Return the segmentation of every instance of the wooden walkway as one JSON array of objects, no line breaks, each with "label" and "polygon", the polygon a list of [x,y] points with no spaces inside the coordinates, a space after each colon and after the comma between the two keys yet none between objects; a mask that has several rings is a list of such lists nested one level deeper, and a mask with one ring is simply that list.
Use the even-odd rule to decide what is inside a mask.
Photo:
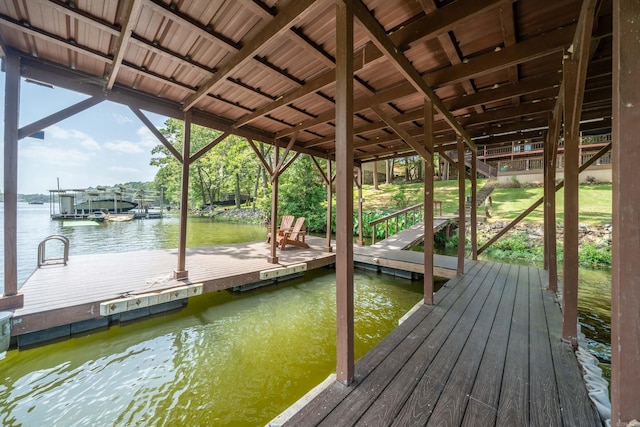
[{"label": "wooden walkway", "polygon": [[356,363],[356,380],[350,387],[334,381],[284,424],[290,426],[402,426],[425,425],[467,426],[590,426],[602,425],[589,400],[572,348],[560,341],[560,310],[553,293],[545,290],[547,279],[544,271],[529,267],[486,262],[469,262],[467,274],[452,279],[437,293],[434,306],[422,306],[386,338]]},{"label": "wooden walkway", "polygon": [[[424,223],[420,222],[391,236],[372,245],[373,248],[399,250],[406,250],[422,242],[424,238]],[[434,218],[433,225],[433,231],[435,233],[442,229],[451,221],[457,221],[458,217],[440,217]]]},{"label": "wooden walkway", "polygon": [[[354,261],[372,266],[378,266],[381,270],[388,269],[393,269],[404,272],[423,274],[424,270],[424,253],[406,250],[420,243],[424,238],[424,223],[421,222],[370,246],[354,247]],[[434,275],[440,277],[451,278],[456,275],[457,265],[457,259],[453,257],[434,254]],[[434,219],[434,233],[446,226],[450,220],[457,221],[457,217],[440,217]]]}]

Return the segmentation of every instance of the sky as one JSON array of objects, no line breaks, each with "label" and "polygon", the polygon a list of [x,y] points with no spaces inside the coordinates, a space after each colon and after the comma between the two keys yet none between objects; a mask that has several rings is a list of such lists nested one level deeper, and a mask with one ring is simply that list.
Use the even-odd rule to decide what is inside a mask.
[{"label": "sky", "polygon": [[[48,194],[48,190],[57,188],[59,178],[60,188],[85,188],[100,185],[110,186],[131,181],[152,181],[157,171],[156,167],[150,166],[151,149],[160,143],[128,107],[107,101],[103,102],[45,129],[44,139],[24,138],[18,142],[18,194]],[[60,88],[49,88],[26,82],[21,79],[19,127],[24,126],[87,98],[87,96]],[[0,172],[4,177],[4,111],[5,73],[0,71],[0,115],[0,140],[2,161],[0,165]],[[161,128],[166,120],[164,116],[143,112],[157,128]]]}]

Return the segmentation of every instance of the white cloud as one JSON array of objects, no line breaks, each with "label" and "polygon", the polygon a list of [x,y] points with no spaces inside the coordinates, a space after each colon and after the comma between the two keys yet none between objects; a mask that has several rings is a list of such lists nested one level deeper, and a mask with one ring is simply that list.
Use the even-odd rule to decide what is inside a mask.
[{"label": "white cloud", "polygon": [[154,134],[145,126],[141,126],[136,130],[136,134],[138,137],[139,143],[143,146],[150,149],[154,147],[160,143]]},{"label": "white cloud", "polygon": [[130,117],[122,115],[117,113],[113,113],[113,116],[116,121],[117,122],[121,124],[128,123],[132,122],[132,119]]},{"label": "white cloud", "polygon": [[20,148],[19,154],[21,158],[28,159],[32,159],[45,164],[71,166],[80,166],[84,165],[94,157],[94,153],[85,153],[75,149],[62,149],[57,147],[42,145],[26,145]]},{"label": "white cloud", "polygon": [[55,125],[48,128],[45,132],[47,139],[59,140],[79,145],[87,149],[96,151],[101,149],[100,144],[88,134],[77,130],[69,129],[65,129]]},{"label": "white cloud", "polygon": [[143,152],[143,150],[140,146],[140,144],[129,141],[121,140],[116,140],[116,141],[105,143],[104,147],[109,150],[129,154],[134,154]]}]

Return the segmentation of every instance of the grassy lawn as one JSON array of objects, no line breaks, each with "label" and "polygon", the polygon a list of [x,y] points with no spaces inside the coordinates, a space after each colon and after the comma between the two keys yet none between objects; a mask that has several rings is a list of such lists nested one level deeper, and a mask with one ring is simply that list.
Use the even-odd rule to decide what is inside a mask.
[{"label": "grassy lawn", "polygon": [[[363,185],[364,209],[369,210],[383,209],[393,211],[401,208],[397,201],[399,193],[403,193],[406,200],[406,207],[423,202],[423,183],[413,184],[381,184],[376,192],[371,185]],[[534,187],[530,188],[496,188],[491,195],[493,206],[492,221],[501,220],[512,220],[525,210],[543,195],[543,187]],[[611,222],[612,197],[612,189],[611,184],[597,185],[581,186],[579,192],[580,221],[587,224],[603,224]],[[453,214],[457,209],[458,205],[458,181],[436,181],[434,199],[443,201],[443,213]],[[557,222],[563,222],[563,200],[564,190],[559,190],[556,195]],[[543,216],[541,205],[524,220],[531,222],[542,222]],[[478,190],[482,187],[487,180],[478,180]],[[466,194],[470,193],[470,183],[467,179],[466,186]],[[484,214],[484,208],[480,206],[479,213]]]}]

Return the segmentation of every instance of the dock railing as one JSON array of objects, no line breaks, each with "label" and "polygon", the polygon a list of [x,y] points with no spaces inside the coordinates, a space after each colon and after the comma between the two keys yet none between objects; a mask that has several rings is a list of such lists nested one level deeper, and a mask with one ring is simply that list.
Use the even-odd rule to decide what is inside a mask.
[{"label": "dock railing", "polygon": [[424,212],[423,203],[420,203],[395,212],[370,222],[368,224],[372,229],[372,246],[376,241],[376,236],[377,226],[380,224],[384,224],[385,230],[385,239],[389,237],[389,223],[395,219],[395,233],[399,232],[400,223],[399,218],[404,215],[404,220],[403,224],[405,228],[409,228],[408,221],[410,214],[412,219],[411,226],[422,220],[422,217]]}]

